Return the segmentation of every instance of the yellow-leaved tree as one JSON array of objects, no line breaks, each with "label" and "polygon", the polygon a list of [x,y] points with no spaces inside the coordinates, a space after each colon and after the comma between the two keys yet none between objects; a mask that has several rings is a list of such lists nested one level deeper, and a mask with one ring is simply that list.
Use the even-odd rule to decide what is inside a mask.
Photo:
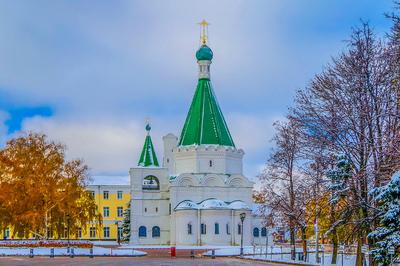
[{"label": "yellow-leaved tree", "polygon": [[65,236],[66,228],[68,236],[81,227],[85,230],[85,225],[89,222],[101,222],[101,216],[98,212],[94,200],[85,188],[89,179],[88,174],[88,167],[80,160],[67,161],[65,157],[65,146],[53,141],[49,141],[46,135],[31,132],[19,137],[9,140],[4,148],[0,150],[0,229],[10,226],[14,227],[13,236],[24,237],[31,235],[46,238],[54,232],[56,237]]}]

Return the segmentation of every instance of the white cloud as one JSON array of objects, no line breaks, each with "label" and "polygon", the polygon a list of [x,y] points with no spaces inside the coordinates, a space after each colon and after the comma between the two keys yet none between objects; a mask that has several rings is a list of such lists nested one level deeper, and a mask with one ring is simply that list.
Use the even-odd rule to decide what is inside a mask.
[{"label": "white cloud", "polygon": [[63,143],[67,146],[67,159],[79,158],[84,159],[85,163],[90,167],[93,174],[127,174],[130,167],[135,166],[144,140],[145,132],[142,124],[132,120],[124,123],[120,123],[98,119],[94,120],[66,120],[56,117],[49,118],[36,117],[27,119],[23,122],[23,130],[27,131],[31,130],[44,133],[52,140]]}]

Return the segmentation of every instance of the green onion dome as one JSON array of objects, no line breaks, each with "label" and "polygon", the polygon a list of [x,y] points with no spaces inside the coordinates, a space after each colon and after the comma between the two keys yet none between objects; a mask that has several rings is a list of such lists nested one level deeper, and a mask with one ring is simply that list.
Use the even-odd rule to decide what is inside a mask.
[{"label": "green onion dome", "polygon": [[204,44],[198,49],[196,53],[196,57],[198,61],[203,60],[207,60],[211,61],[213,57],[213,53],[211,49],[206,45]]}]

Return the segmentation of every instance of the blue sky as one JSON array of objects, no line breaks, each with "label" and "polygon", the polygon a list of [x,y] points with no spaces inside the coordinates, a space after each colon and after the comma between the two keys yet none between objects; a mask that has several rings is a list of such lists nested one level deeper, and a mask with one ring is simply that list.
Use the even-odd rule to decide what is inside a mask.
[{"label": "blue sky", "polygon": [[384,13],[390,11],[393,5],[392,1],[297,0],[255,1],[251,0],[211,1],[145,1],[0,1],[0,144],[22,131],[32,130],[46,133],[51,138],[66,144],[68,158],[83,158],[94,175],[127,175],[129,167],[136,165],[145,134],[144,123],[148,117],[153,123],[152,135],[160,160],[162,156],[161,137],[170,132],[179,135],[197,83],[197,67],[194,55],[199,45],[199,28],[196,23],[204,18],[209,21],[209,46],[215,51],[211,72],[214,89],[236,145],[245,150],[245,173],[251,178],[257,175],[265,162],[272,144],[270,140],[273,135],[272,123],[284,117],[297,89],[304,87],[329,61],[331,57],[344,50],[352,27],[359,25],[361,20],[369,21],[378,35],[383,36],[390,26],[390,21],[384,17]]}]

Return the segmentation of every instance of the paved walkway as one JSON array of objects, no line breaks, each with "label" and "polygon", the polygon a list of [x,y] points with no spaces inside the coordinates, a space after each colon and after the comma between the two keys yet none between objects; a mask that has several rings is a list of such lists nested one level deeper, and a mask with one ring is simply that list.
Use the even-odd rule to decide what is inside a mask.
[{"label": "paved walkway", "polygon": [[[171,256],[170,252],[170,248],[139,248],[134,250],[142,251],[147,253],[147,257],[164,258],[170,258]],[[190,258],[191,254],[191,250],[189,249],[177,249],[176,252],[176,256],[179,258]],[[194,249],[194,255],[197,257],[201,257],[203,253],[207,252],[209,250],[205,249]]]},{"label": "paved walkway", "polygon": [[73,258],[57,257],[56,258],[40,257],[29,258],[25,257],[0,257],[0,265],[19,266],[45,266],[49,265],[66,266],[78,265],[99,266],[110,266],[108,265],[117,266],[139,265],[148,266],[195,266],[199,265],[226,266],[242,266],[249,265],[276,266],[280,264],[272,264],[261,262],[243,260],[231,258],[223,258],[211,259],[209,258],[197,259],[175,258],[177,259],[165,258],[137,257],[133,258],[97,257],[92,259],[85,257],[77,257]]}]

